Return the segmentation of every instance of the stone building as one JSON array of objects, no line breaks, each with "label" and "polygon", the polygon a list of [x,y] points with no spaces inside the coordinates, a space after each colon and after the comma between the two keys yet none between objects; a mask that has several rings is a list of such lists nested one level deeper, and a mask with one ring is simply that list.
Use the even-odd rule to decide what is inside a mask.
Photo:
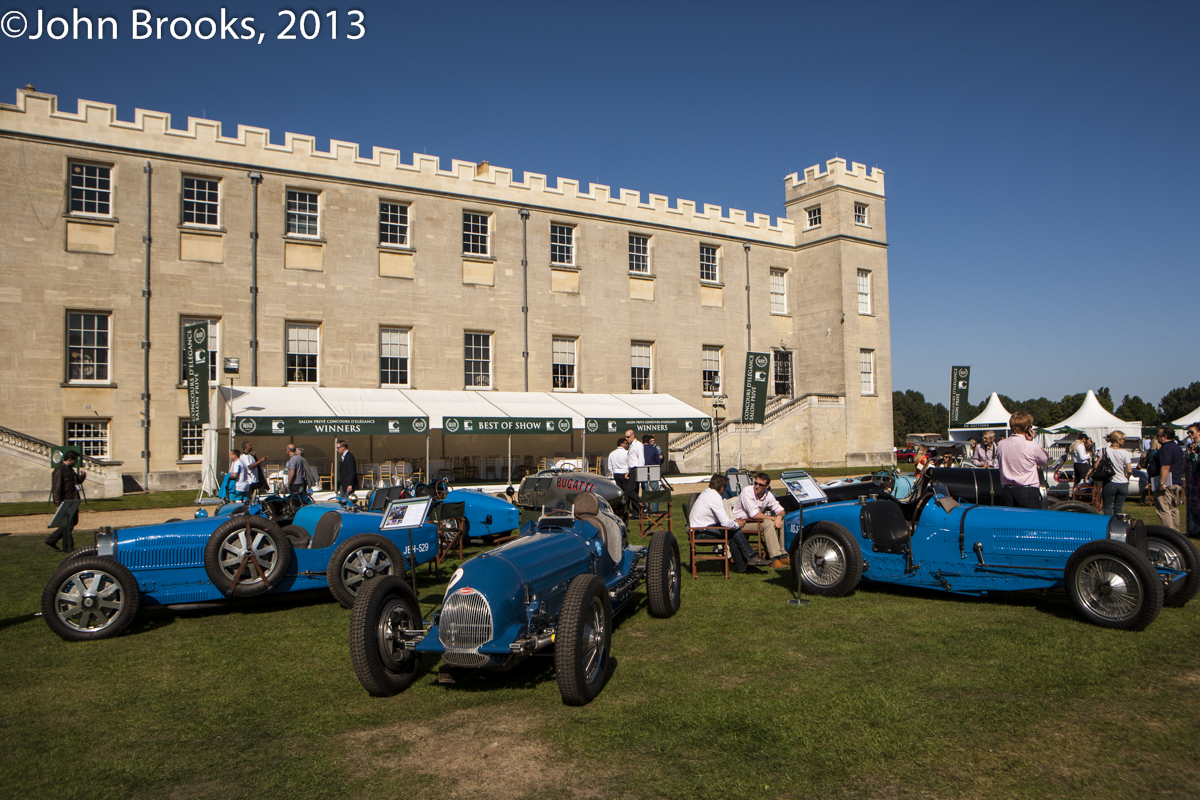
[{"label": "stone building", "polygon": [[[138,109],[129,123],[110,105],[80,100],[75,113],[59,110],[56,97],[27,89],[0,107],[0,308],[6,345],[0,357],[0,425],[14,435],[72,445],[155,488],[196,485],[200,427],[189,421],[181,352],[182,325],[208,319],[214,383],[226,356],[240,359],[238,384],[469,390],[666,393],[707,411],[724,392],[731,417],[738,417],[748,322],[752,349],[773,354],[768,423],[720,428],[727,465],[740,445],[746,466],[869,464],[890,462],[892,419],[884,174],[837,158],[786,177],[783,218],[591,185],[529,173],[518,183],[509,169],[457,161],[444,171],[435,157],[377,148],[370,154],[339,140],[321,153],[311,137],[289,134],[273,145],[266,130],[243,126],[227,137],[216,122],[192,118],[176,129],[167,115]],[[710,446],[705,433],[674,439],[672,455],[685,470],[707,470]]]}]

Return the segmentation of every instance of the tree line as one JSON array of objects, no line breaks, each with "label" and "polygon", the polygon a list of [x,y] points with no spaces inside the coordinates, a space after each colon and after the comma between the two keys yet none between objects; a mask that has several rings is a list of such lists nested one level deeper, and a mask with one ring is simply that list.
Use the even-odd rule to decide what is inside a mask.
[{"label": "tree line", "polygon": [[[1119,405],[1115,405],[1109,387],[1101,387],[1094,392],[1103,407],[1120,419],[1140,422],[1146,428],[1168,423],[1189,413],[1200,406],[1200,382],[1194,382],[1187,386],[1174,389],[1163,396],[1156,406],[1137,396],[1125,395]],[[936,432],[944,438],[948,437],[948,409],[944,403],[930,404],[919,391],[893,391],[894,442],[896,446],[904,446],[906,434]],[[1036,425],[1046,427],[1060,423],[1079,410],[1087,393],[1066,395],[1057,402],[1044,397],[1019,401],[1003,394],[999,396],[1005,408],[1011,413],[1026,411],[1033,417]],[[963,418],[968,420],[982,412],[988,398],[984,397],[978,404],[966,404]]]}]

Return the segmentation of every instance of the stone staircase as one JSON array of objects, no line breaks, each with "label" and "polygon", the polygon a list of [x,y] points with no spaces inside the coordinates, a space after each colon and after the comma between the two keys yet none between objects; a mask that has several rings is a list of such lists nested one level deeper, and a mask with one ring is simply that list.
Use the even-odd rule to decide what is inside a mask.
[{"label": "stone staircase", "polygon": [[[52,443],[5,427],[0,426],[0,502],[35,502],[49,499],[52,468],[51,460]],[[121,497],[123,492],[121,471],[118,465],[83,456],[81,466],[88,473],[83,485],[85,495],[90,499]]]},{"label": "stone staircase", "polygon": [[710,468],[712,436],[717,435],[720,446],[722,467],[737,465],[740,445],[744,449],[743,465],[749,467],[803,466],[785,455],[779,459],[780,465],[765,454],[777,449],[784,452],[788,449],[772,447],[773,441],[781,437],[795,437],[801,432],[791,430],[808,418],[814,410],[825,408],[845,410],[845,399],[839,395],[811,394],[796,398],[784,396],[768,399],[764,423],[743,425],[738,419],[729,419],[717,426],[715,432],[692,432],[669,440],[670,456],[682,472],[705,472]]}]

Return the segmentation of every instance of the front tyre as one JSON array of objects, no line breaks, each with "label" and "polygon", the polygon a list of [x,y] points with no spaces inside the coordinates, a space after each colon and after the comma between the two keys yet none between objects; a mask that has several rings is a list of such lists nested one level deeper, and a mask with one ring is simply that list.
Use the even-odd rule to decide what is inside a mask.
[{"label": "front tyre", "polygon": [[649,550],[647,568],[647,590],[650,616],[658,618],[667,618],[673,616],[680,607],[681,572],[679,547],[672,533],[668,531],[658,531],[652,535]]},{"label": "front tyre", "polygon": [[416,596],[410,586],[397,576],[387,575],[366,582],[359,591],[353,606],[349,629],[349,646],[353,669],[360,683],[372,696],[385,697],[395,695],[410,685],[420,671],[420,655],[402,646],[408,639],[406,632],[423,629]]},{"label": "front tyre", "polygon": [[327,567],[327,576],[330,593],[345,608],[353,608],[359,591],[366,581],[378,576],[395,574],[403,568],[402,558],[398,547],[391,541],[377,534],[361,534],[347,539],[334,550]]},{"label": "front tyre", "polygon": [[846,596],[854,591],[861,579],[863,571],[863,560],[860,546],[848,529],[838,524],[823,520],[814,524],[803,535],[791,559],[794,577],[802,591],[820,596],[833,597]]},{"label": "front tyre", "polygon": [[135,615],[139,601],[137,583],[128,569],[113,558],[93,556],[66,559],[53,574],[44,588],[40,603],[43,617],[52,631],[66,641],[95,640],[117,635],[126,629]]},{"label": "front tyre", "polygon": [[1102,627],[1126,630],[1142,630],[1156,618],[1163,605],[1163,587],[1156,571],[1136,549],[1124,542],[1101,540],[1087,543],[1078,548],[1068,560],[1065,571],[1067,592],[1073,604],[1086,620]]},{"label": "front tyre", "polygon": [[1194,597],[1200,589],[1200,553],[1194,543],[1174,529],[1158,525],[1146,526],[1148,555],[1150,563],[1156,567],[1165,567],[1187,571],[1186,575],[1176,577],[1164,590],[1163,606],[1168,607],[1182,607]]},{"label": "front tyre", "polygon": [[555,640],[555,660],[556,676],[563,702],[568,705],[583,705],[591,701],[601,690],[605,681],[611,642],[611,602],[604,583],[599,577],[591,574],[583,574],[576,577],[569,586],[562,608]]}]

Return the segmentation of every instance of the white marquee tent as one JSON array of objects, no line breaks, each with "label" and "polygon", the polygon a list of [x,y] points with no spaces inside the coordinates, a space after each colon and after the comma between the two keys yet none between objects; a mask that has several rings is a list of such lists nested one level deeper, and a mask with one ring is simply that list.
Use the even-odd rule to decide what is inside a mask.
[{"label": "white marquee tent", "polygon": [[950,439],[954,441],[965,441],[972,438],[979,439],[983,431],[994,430],[1001,432],[1006,431],[1011,414],[1004,407],[997,393],[993,392],[990,396],[982,412],[974,418],[959,428],[953,428],[949,430]]},{"label": "white marquee tent", "polygon": [[1142,424],[1137,421],[1123,421],[1103,408],[1093,391],[1089,389],[1079,410],[1065,421],[1047,428],[1052,431],[1059,431],[1070,428],[1081,431],[1099,444],[1113,431],[1120,430],[1128,436],[1140,439]]},{"label": "white marquee tent", "polygon": [[1198,407],[1190,413],[1172,422],[1176,427],[1186,427],[1193,424],[1200,423],[1200,407]]}]

